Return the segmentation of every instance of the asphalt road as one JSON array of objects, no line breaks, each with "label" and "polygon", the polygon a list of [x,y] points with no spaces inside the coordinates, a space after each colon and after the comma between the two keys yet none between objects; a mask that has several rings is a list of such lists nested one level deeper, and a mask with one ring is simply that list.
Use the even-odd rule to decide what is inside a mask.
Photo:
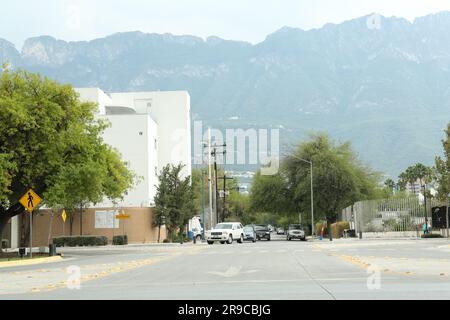
[{"label": "asphalt road", "polygon": [[[136,246],[120,248],[65,249],[65,261],[53,264],[16,268],[0,269],[0,299],[113,299],[117,300],[136,299],[194,300],[263,299],[273,300],[312,299],[450,299],[450,242],[446,240],[357,240],[291,242],[283,241],[284,237],[274,237],[274,241],[260,241],[253,243],[208,246],[203,244]],[[81,275],[81,288],[72,290],[67,289],[68,276],[66,272],[68,266],[79,266]]]}]

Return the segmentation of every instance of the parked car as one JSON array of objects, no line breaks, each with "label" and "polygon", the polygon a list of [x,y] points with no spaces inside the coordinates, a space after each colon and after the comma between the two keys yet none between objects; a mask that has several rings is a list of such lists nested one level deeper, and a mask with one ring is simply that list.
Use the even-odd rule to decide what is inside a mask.
[{"label": "parked car", "polygon": [[268,241],[272,240],[271,239],[271,233],[269,227],[266,225],[256,225],[255,228],[256,232],[256,236],[257,240],[260,240],[265,239]]},{"label": "parked car", "polygon": [[245,225],[243,232],[244,230],[244,241],[252,241],[253,243],[256,242],[256,231],[254,226],[252,225],[247,225],[246,227]]},{"label": "parked car", "polygon": [[290,224],[287,233],[287,240],[290,241],[293,239],[299,239],[303,241],[306,241],[306,237],[305,232],[302,225],[300,224]]},{"label": "parked car", "polygon": [[239,243],[243,243],[244,239],[244,233],[242,224],[238,222],[231,222],[229,223],[222,223],[218,224],[215,228],[211,230],[206,232],[205,236],[208,244],[211,245],[215,242],[219,242],[222,244],[226,243],[231,244],[235,241]]},{"label": "parked car", "polygon": [[277,229],[277,235],[284,235],[286,233],[284,229],[284,228],[281,227]]}]

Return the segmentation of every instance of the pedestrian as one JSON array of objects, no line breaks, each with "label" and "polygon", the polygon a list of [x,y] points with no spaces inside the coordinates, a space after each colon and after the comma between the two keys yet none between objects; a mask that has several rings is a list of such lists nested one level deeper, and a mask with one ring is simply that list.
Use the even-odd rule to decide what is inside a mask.
[{"label": "pedestrian", "polygon": [[424,236],[427,232],[427,223],[425,223],[427,222],[423,223],[422,228]]},{"label": "pedestrian", "polygon": [[431,233],[432,227],[431,225],[431,221],[429,220],[428,219],[427,228],[427,233]]}]

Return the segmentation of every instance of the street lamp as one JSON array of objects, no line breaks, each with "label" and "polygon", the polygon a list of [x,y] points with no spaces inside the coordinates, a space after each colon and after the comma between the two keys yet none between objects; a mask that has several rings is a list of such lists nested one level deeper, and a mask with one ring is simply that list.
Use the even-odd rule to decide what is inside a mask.
[{"label": "street lamp", "polygon": [[314,199],[313,180],[313,162],[296,156],[294,155],[290,155],[290,157],[291,157],[304,162],[310,164],[311,176],[311,183],[310,181],[311,189],[311,230],[312,236],[315,236],[314,219]]}]

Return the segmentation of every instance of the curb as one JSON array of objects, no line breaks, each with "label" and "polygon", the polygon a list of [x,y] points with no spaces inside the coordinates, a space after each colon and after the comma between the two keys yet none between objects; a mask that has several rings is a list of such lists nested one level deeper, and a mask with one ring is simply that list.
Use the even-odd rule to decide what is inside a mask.
[{"label": "curb", "polygon": [[54,256],[56,257],[38,258],[30,260],[20,260],[12,261],[0,262],[0,269],[3,268],[15,267],[42,264],[55,262],[59,262],[63,260],[64,259],[60,256]]}]

